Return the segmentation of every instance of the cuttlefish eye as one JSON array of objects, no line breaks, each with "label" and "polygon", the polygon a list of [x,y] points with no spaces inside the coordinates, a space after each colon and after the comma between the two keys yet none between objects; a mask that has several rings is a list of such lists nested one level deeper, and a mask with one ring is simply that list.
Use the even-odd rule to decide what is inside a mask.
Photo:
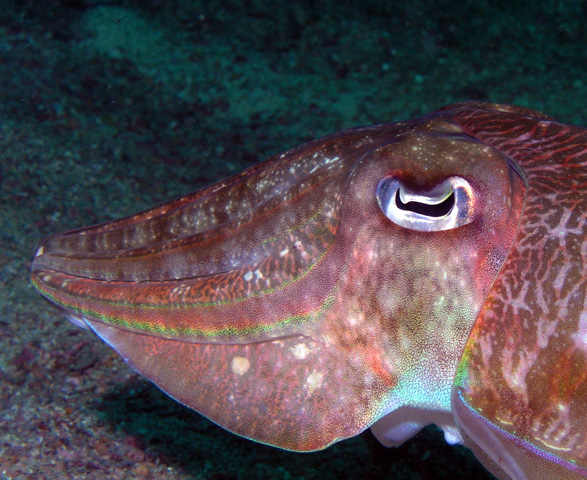
[{"label": "cuttlefish eye", "polygon": [[469,223],[473,220],[474,206],[474,193],[470,185],[464,178],[454,176],[448,178],[431,189],[423,191],[412,190],[395,177],[385,177],[379,181],[376,191],[377,202],[382,211],[389,220],[402,227],[413,230],[430,232],[453,229]]}]

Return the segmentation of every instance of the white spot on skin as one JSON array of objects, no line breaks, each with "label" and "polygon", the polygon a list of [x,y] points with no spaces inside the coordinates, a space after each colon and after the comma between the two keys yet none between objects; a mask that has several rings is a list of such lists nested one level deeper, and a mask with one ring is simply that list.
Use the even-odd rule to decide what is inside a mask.
[{"label": "white spot on skin", "polygon": [[378,254],[372,248],[365,252],[364,253],[364,254],[358,251],[353,251],[353,257],[357,258],[361,258],[361,254],[365,256],[367,261],[372,261],[378,257]]},{"label": "white spot on skin", "polygon": [[257,279],[261,279],[264,278],[262,273],[261,271],[257,269],[254,273]]},{"label": "white spot on skin", "polygon": [[248,271],[243,277],[243,279],[247,282],[249,282],[253,277],[253,275],[251,271]]},{"label": "white spot on skin", "polygon": [[349,314],[346,320],[349,327],[355,327],[360,324],[364,323],[365,318],[364,314],[359,307],[355,306],[349,309]]},{"label": "white spot on skin", "polygon": [[286,248],[280,252],[280,257],[283,257],[289,253],[289,249],[287,248]]},{"label": "white spot on skin", "polygon": [[299,360],[302,360],[306,358],[310,352],[310,350],[307,346],[307,345],[303,343],[299,343],[292,347],[291,350],[294,357]]},{"label": "white spot on skin", "polygon": [[299,240],[296,240],[294,243],[295,248],[298,249],[299,253],[304,260],[307,260],[309,256],[307,252],[305,251],[303,243]]},{"label": "white spot on skin", "polygon": [[584,351],[587,351],[587,312],[582,312],[580,316],[577,331],[571,335],[571,336],[578,348]]},{"label": "white spot on skin", "polygon": [[324,375],[321,373],[313,370],[307,378],[305,384],[305,388],[308,392],[310,396],[316,389],[321,387],[323,382]]},{"label": "white spot on skin", "polygon": [[247,359],[243,357],[236,356],[232,359],[231,366],[232,372],[237,375],[240,376],[244,375],[248,371],[250,367],[250,363]]}]

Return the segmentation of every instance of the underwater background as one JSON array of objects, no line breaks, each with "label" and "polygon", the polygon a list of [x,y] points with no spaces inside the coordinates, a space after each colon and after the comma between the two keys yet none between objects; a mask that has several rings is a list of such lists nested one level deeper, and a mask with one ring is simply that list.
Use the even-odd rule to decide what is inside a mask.
[{"label": "underwater background", "polygon": [[587,1],[462,2],[414,0],[407,2],[364,0],[334,1],[240,0],[207,1],[155,0],[13,0],[0,3],[0,479],[186,479],[201,480],[282,479],[451,480],[492,478],[465,448],[448,446],[437,428],[430,427],[399,448],[390,450],[378,444],[369,431],[319,453],[295,454],[250,442],[227,432],[167,397],[149,382],[132,372],[108,346],[65,320],[34,291],[29,281],[29,261],[36,246],[50,234],[124,216],[199,188],[303,142],[352,126],[411,119],[454,101],[481,100],[516,104],[540,110],[565,123],[587,125]]}]

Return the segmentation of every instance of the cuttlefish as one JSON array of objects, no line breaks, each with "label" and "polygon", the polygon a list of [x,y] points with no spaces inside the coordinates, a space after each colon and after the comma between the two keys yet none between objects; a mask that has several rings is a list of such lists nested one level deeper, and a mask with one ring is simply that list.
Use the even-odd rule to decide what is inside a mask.
[{"label": "cuttlefish", "polygon": [[256,441],[293,451],[316,451],[370,428],[383,445],[397,446],[431,423],[441,428],[448,443],[465,443],[492,474],[503,480],[587,478],[587,129],[560,123],[539,112],[522,107],[484,103],[453,104],[412,121],[353,128],[304,144],[208,187],[130,217],[53,236],[37,247],[32,264],[32,282],[42,295],[61,308],[73,323],[93,331],[133,368],[175,399],[230,431]]}]

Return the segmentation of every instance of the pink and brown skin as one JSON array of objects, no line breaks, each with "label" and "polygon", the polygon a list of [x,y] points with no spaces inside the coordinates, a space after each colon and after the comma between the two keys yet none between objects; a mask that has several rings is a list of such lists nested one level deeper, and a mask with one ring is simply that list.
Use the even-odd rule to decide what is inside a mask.
[{"label": "pink and brown skin", "polygon": [[352,129],[300,146],[219,183],[131,217],[50,237],[37,249],[32,264],[32,282],[42,295],[62,308],[72,322],[94,331],[134,368],[175,399],[241,436],[289,450],[317,450],[371,428],[384,445],[398,445],[432,422],[442,428],[448,442],[468,445],[488,469],[501,479],[587,479],[587,130],[559,123],[536,111],[507,105],[465,103],[452,105],[413,121]]}]

